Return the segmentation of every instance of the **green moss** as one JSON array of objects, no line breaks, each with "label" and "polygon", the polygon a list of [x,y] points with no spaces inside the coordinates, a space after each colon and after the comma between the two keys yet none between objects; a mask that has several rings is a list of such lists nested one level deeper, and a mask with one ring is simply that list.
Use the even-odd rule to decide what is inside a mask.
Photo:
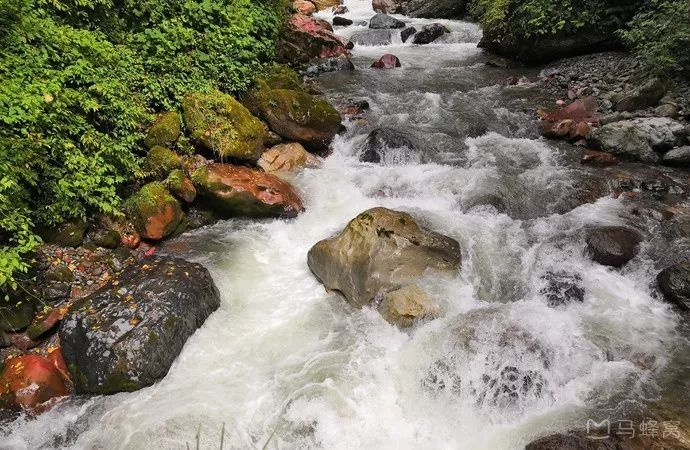
[{"label": "green moss", "polygon": [[148,148],[152,148],[156,146],[172,146],[180,136],[181,132],[180,116],[177,112],[169,111],[161,114],[157,119],[149,130],[145,138],[144,143]]},{"label": "green moss", "polygon": [[196,93],[186,96],[182,103],[185,124],[191,134],[192,138],[208,149],[213,151],[220,156],[248,160],[257,160],[264,149],[264,142],[266,131],[261,122],[246,108],[231,96],[217,91],[208,94]]},{"label": "green moss", "polygon": [[138,232],[144,237],[148,237],[146,228],[149,218],[153,217],[164,211],[166,207],[171,206],[177,219],[167,223],[162,236],[168,236],[175,230],[182,216],[181,208],[179,203],[164,186],[162,182],[153,182],[145,185],[135,194],[125,201],[123,208],[126,215],[134,224]]},{"label": "green moss", "polygon": [[39,233],[45,242],[65,247],[77,247],[82,243],[88,226],[85,222],[77,221],[70,221],[53,227],[40,229]]},{"label": "green moss", "polygon": [[0,303],[0,322],[0,331],[13,332],[20,331],[26,328],[30,324],[34,317],[35,313],[35,307],[31,301],[23,299],[13,304],[8,304],[5,302]]},{"label": "green moss", "polygon": [[321,98],[310,95],[305,92],[283,89],[274,89],[268,93],[267,100],[264,104],[264,108],[277,117],[282,117],[287,118],[301,125],[308,125],[309,127],[330,129],[339,128],[341,121],[340,115],[334,107],[329,103]]},{"label": "green moss", "polygon": [[181,167],[181,161],[179,156],[173,151],[167,148],[159,146],[151,148],[144,161],[144,169],[150,174],[158,178],[163,178],[172,171]]}]

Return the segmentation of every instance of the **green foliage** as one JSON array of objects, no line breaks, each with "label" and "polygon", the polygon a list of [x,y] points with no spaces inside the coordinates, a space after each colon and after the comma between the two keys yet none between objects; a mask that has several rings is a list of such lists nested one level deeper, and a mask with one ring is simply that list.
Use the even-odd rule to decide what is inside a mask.
[{"label": "green foliage", "polygon": [[480,18],[486,37],[497,42],[514,41],[527,38],[573,32],[584,28],[594,31],[608,31],[617,29],[625,23],[630,11],[635,9],[639,1],[611,0],[476,0],[471,6],[472,15]]},{"label": "green foliage", "polygon": [[621,32],[623,39],[639,56],[647,68],[654,72],[665,74],[676,74],[690,77],[690,0],[652,0],[650,7],[637,14],[630,24],[630,28]]},{"label": "green foliage", "polygon": [[0,288],[16,288],[17,274],[28,271],[27,257],[40,241],[33,231],[35,225],[52,225],[72,219],[86,220],[93,212],[118,214],[121,201],[117,191],[122,184],[142,175],[140,167],[143,134],[157,110],[177,108],[183,96],[192,91],[208,91],[219,87],[225,91],[236,92],[246,88],[263,63],[271,59],[284,7],[282,2],[237,0],[0,0],[0,199]]}]

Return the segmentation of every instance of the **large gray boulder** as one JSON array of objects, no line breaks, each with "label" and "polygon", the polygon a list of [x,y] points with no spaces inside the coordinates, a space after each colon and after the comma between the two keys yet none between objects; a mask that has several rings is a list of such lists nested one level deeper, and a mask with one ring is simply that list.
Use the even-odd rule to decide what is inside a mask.
[{"label": "large gray boulder", "polygon": [[432,308],[422,291],[413,286],[427,269],[452,273],[459,268],[461,261],[460,245],[456,240],[420,227],[410,214],[379,207],[363,212],[349,222],[343,231],[334,237],[320,241],[311,248],[308,254],[308,265],[313,273],[328,289],[340,292],[350,304],[358,308],[369,306],[377,309],[384,303],[381,311],[386,319],[401,326],[407,326],[416,318],[431,314]]},{"label": "large gray boulder", "polygon": [[392,43],[392,32],[388,29],[370,29],[368,30],[363,30],[353,33],[350,39],[354,44],[365,46],[371,46],[388,45]]},{"label": "large gray boulder", "polygon": [[168,257],[157,257],[143,260],[126,268],[108,284],[93,294],[74,303],[63,320],[59,333],[63,356],[68,367],[77,393],[93,393],[106,394],[135,390],[151,385],[164,377],[189,338],[220,305],[220,295],[209,273],[203,266],[180,259]]},{"label": "large gray boulder", "polygon": [[681,123],[669,118],[652,117],[654,118],[639,118],[614,122],[592,129],[588,137],[589,144],[601,150],[632,160],[653,163],[659,160],[658,152],[663,152],[671,149],[684,141],[687,131]]},{"label": "large gray boulder", "polygon": [[369,24],[369,28],[374,29],[391,29],[402,28],[405,26],[404,22],[386,14],[380,13],[376,13],[370,20]]},{"label": "large gray boulder", "polygon": [[683,146],[671,150],[664,154],[662,158],[663,163],[669,165],[674,166],[685,167],[690,166],[690,146]]},{"label": "large gray boulder", "polygon": [[616,103],[615,107],[616,111],[625,112],[631,112],[658,105],[659,101],[667,91],[667,86],[663,81],[657,78],[653,78],[638,89],[623,96],[621,100]]},{"label": "large gray boulder", "polygon": [[658,286],[663,295],[665,300],[676,305],[681,309],[685,311],[690,311],[690,261],[686,260],[665,269],[658,274],[657,279]]}]

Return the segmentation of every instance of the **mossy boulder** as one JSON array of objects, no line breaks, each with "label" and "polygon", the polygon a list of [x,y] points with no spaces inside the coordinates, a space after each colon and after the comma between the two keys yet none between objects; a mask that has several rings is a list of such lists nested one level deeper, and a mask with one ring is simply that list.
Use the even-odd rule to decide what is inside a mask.
[{"label": "mossy boulder", "polygon": [[77,247],[83,243],[88,224],[80,221],[69,221],[53,227],[47,227],[39,230],[39,234],[43,240],[47,243],[65,247]]},{"label": "mossy boulder", "polygon": [[152,148],[156,146],[168,147],[173,145],[181,135],[181,122],[179,114],[173,111],[161,113],[149,130],[145,138],[144,143],[148,148]]},{"label": "mossy boulder", "polygon": [[209,150],[214,152],[221,157],[256,161],[263,150],[266,131],[260,120],[253,116],[249,110],[232,97],[226,94],[217,91],[210,93],[195,93],[189,95],[182,100],[183,115],[186,126],[191,134],[192,138]]},{"label": "mossy boulder", "polygon": [[65,361],[73,380],[75,392],[105,394],[135,390],[151,385],[164,377],[189,338],[220,305],[220,295],[208,271],[201,265],[170,257],[152,257],[128,266],[116,278],[93,294],[78,301],[69,308],[60,326],[59,336]]},{"label": "mossy boulder", "polygon": [[[365,211],[350,221],[343,231],[336,236],[318,242],[309,250],[307,262],[311,270],[327,289],[340,292],[356,308],[367,306],[378,308],[384,303],[384,310],[379,309],[388,320],[406,326],[415,318],[431,312],[431,305],[415,288],[400,289],[413,285],[428,270],[449,273],[457,272],[461,263],[461,252],[459,243],[450,237],[424,229],[418,225],[413,217],[406,213],[379,207]],[[392,291],[401,291],[396,294]]]},{"label": "mossy boulder", "polygon": [[248,108],[251,113],[260,118],[262,114],[261,105],[262,99],[266,99],[269,92],[274,89],[286,89],[302,91],[304,87],[298,74],[292,69],[286,66],[278,64],[275,64],[268,69],[266,74],[257,77],[252,88],[247,91],[241,98],[242,104]]},{"label": "mossy boulder", "polygon": [[287,89],[272,89],[261,99],[260,108],[262,116],[273,131],[285,139],[302,143],[309,151],[322,151],[328,148],[329,143],[341,128],[341,117],[337,110],[325,100],[302,91]]},{"label": "mossy boulder", "polygon": [[115,230],[111,229],[101,228],[97,228],[90,231],[87,235],[87,241],[99,247],[113,249],[119,245],[121,236],[119,232]]},{"label": "mossy boulder", "polygon": [[180,222],[183,214],[179,203],[164,186],[161,182],[152,182],[144,186],[124,203],[124,209],[126,216],[131,220],[141,237],[152,240],[159,240],[173,233]]},{"label": "mossy boulder", "polygon": [[31,322],[35,315],[35,308],[34,303],[26,299],[5,301],[0,297],[0,331],[11,332],[16,332],[25,329]]},{"label": "mossy boulder", "polygon": [[144,170],[156,178],[161,179],[165,178],[170,172],[181,167],[182,165],[180,157],[173,151],[168,148],[160,146],[155,146],[150,149],[144,161],[143,166]]},{"label": "mossy boulder", "polygon": [[169,191],[177,197],[187,203],[190,203],[194,201],[197,195],[196,190],[191,179],[185,175],[184,170],[178,169],[171,172],[165,181],[165,184]]},{"label": "mossy boulder", "polygon": [[226,218],[239,216],[254,217],[295,217],[303,208],[301,200],[290,184],[273,175],[247,167],[224,164],[210,164],[199,167],[191,176],[199,194],[207,205],[219,215]]}]

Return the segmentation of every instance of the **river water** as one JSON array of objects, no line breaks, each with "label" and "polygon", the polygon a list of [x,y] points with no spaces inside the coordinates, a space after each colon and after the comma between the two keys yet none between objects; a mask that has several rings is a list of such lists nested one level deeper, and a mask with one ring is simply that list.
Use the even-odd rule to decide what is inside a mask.
[{"label": "river water", "polygon": [[[504,87],[498,81],[510,75],[534,76],[537,72],[500,70],[483,64],[487,58],[476,45],[482,33],[475,24],[441,20],[453,33],[426,47],[400,43],[398,36],[390,47],[355,47],[352,58],[358,70],[322,75],[317,84],[332,102],[366,98],[371,105],[366,124],[349,122],[320,169],[306,169],[292,180],[304,199],[306,211],[294,220],[253,221],[230,220],[184,235],[165,247],[208,266],[222,294],[222,306],[190,340],[164,380],[139,392],[68,401],[32,421],[22,417],[7,427],[0,448],[173,449],[195,448],[197,432],[201,449],[219,448],[222,434],[225,448],[424,449],[518,449],[540,435],[584,427],[587,419],[631,419],[654,409],[658,399],[687,399],[687,386],[675,386],[687,377],[687,346],[678,316],[653,295],[654,270],[647,242],[638,257],[620,271],[593,264],[584,253],[582,227],[593,224],[624,224],[629,220],[621,201],[608,197],[584,204],[576,199],[582,173],[569,150],[535,138],[531,108],[539,95],[522,86]],[[460,241],[464,264],[455,277],[423,280],[425,288],[440,308],[440,317],[400,332],[371,310],[355,310],[336,294],[326,292],[306,266],[307,251],[314,243],[337,232],[355,215],[375,205],[409,211],[427,226]],[[359,163],[360,145],[368,131],[383,125],[404,130],[421,142],[420,151],[387,154],[382,164]],[[584,301],[557,307],[547,306],[544,281],[554,274],[576,281],[585,291]],[[367,68],[384,53],[396,53],[404,67],[383,72]],[[373,14],[369,1],[345,0],[353,20],[368,20]],[[345,36],[365,27],[353,26],[335,31]],[[405,18],[418,27],[431,21]]]}]

